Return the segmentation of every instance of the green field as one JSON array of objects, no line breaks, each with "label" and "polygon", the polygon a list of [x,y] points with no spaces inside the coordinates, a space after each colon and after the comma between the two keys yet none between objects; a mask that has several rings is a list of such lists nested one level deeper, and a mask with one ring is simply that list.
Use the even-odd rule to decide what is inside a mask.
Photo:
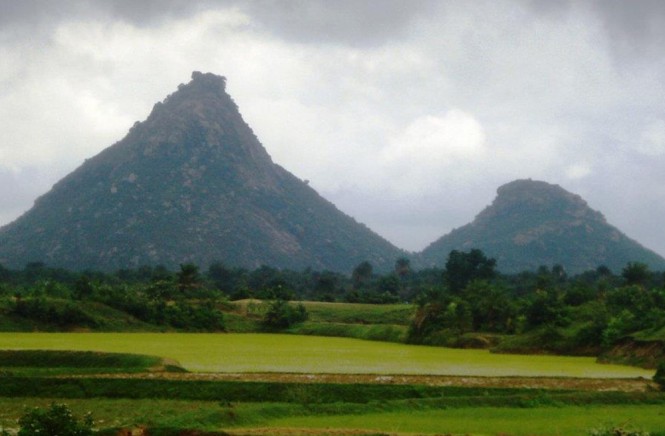
[{"label": "green field", "polygon": [[[326,337],[268,334],[95,333],[0,333],[0,429],[16,430],[17,418],[34,406],[46,407],[53,401],[68,404],[79,417],[91,410],[97,427],[112,435],[119,429],[147,428],[155,435],[176,435],[187,429],[226,435],[349,435],[370,434],[415,436],[441,434],[487,436],[494,435],[584,436],[593,428],[626,426],[650,431],[653,436],[665,436],[665,396],[658,392],[615,392],[574,390],[558,388],[439,386],[361,383],[294,383],[281,381],[259,382],[242,379],[218,380],[213,376],[185,374],[180,378],[165,374],[161,378],[147,372],[165,364],[159,357],[176,360],[191,371],[240,373],[245,372],[436,374],[496,376],[623,377],[651,377],[653,372],[631,367],[598,364],[591,358],[493,354],[483,350],[462,350]],[[94,375],[95,369],[105,372],[145,372],[141,374],[115,374],[108,378]],[[14,352],[1,349],[44,350],[74,350],[80,352]],[[87,351],[143,354],[96,354]]]},{"label": "green field", "polygon": [[[381,406],[359,407],[357,413],[320,412],[302,405],[278,403],[236,403],[228,405],[215,401],[191,401],[156,399],[109,399],[98,398],[85,400],[68,399],[66,402],[78,417],[91,410],[98,428],[133,428],[141,426],[160,430],[156,434],[178,434],[177,429],[198,429],[202,431],[222,431],[226,434],[247,434],[241,429],[264,429],[258,434],[315,435],[314,429],[344,436],[342,429],[349,429],[348,435],[357,435],[359,430],[373,431],[377,434],[439,435],[446,434],[484,436],[506,435],[517,436],[586,436],[589,429],[612,426],[631,427],[649,431],[655,436],[664,434],[665,410],[662,405],[605,405],[520,408],[508,407],[470,407],[435,409],[418,407],[418,403],[406,404],[397,409],[381,410]],[[28,407],[47,407],[51,399],[0,399],[0,427],[12,429],[16,427],[16,419]]]},{"label": "green field", "polygon": [[414,410],[356,415],[286,417],[267,420],[266,426],[276,428],[306,428],[313,429],[338,428],[361,429],[395,433],[405,433],[497,435],[581,436],[586,435],[589,429],[610,426],[629,426],[652,431],[662,431],[665,426],[665,410],[662,405],[630,406],[545,407],[520,409],[512,408],[494,408],[480,407],[422,411]]},{"label": "green field", "polygon": [[270,334],[197,334],[157,333],[0,333],[0,349],[30,349],[96,351],[120,353],[138,353],[175,359],[187,370],[201,372],[282,372],[305,373],[409,374],[471,375],[484,376],[529,376],[615,378],[652,377],[654,371],[626,366],[599,364],[592,358],[537,355],[492,354],[485,350],[466,350],[419,346],[341,338],[333,338]]}]

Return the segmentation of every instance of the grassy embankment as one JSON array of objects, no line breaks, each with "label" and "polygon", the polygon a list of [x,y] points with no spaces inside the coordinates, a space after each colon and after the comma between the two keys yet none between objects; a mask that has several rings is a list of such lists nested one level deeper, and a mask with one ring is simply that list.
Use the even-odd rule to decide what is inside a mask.
[{"label": "grassy embankment", "polygon": [[153,356],[134,354],[109,353],[92,351],[74,351],[52,350],[20,350],[0,349],[0,374],[15,376],[34,376],[115,373],[141,373],[149,371],[184,371],[182,368],[159,357]]},{"label": "grassy embankment", "polygon": [[[303,335],[346,337],[371,340],[395,342],[404,342],[406,338],[408,327],[415,310],[415,306],[406,304],[383,305],[373,304],[322,302],[307,302],[301,302],[305,307],[309,316],[307,321],[289,329],[288,333]],[[228,331],[241,333],[256,332],[261,330],[260,321],[265,309],[260,300],[242,300],[233,302],[231,310],[227,310],[225,314],[226,327]]]}]

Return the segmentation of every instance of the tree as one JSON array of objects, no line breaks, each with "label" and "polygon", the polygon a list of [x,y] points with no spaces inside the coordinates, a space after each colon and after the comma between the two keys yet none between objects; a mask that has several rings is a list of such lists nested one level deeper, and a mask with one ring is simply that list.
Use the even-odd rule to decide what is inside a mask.
[{"label": "tree", "polygon": [[328,271],[324,271],[317,275],[315,279],[314,289],[317,294],[324,294],[325,297],[331,297],[335,292],[337,288],[338,284],[338,278],[335,273]]},{"label": "tree", "polygon": [[455,299],[446,306],[443,316],[443,327],[451,329],[461,334],[471,329],[473,320],[469,305],[466,301],[459,299]]},{"label": "tree", "polygon": [[530,327],[534,328],[545,325],[549,326],[558,327],[563,326],[569,323],[567,317],[566,308],[561,300],[555,292],[551,291],[537,290],[530,303],[526,308],[525,313],[527,322]]},{"label": "tree", "polygon": [[652,274],[649,269],[648,265],[638,262],[630,262],[622,269],[622,275],[627,285],[634,285],[645,286],[651,278]]},{"label": "tree", "polygon": [[470,306],[473,323],[473,329],[479,331],[504,332],[510,331],[514,326],[514,320],[516,317],[516,309],[514,304],[503,289],[497,285],[492,285],[486,281],[482,280],[474,280],[466,287],[464,295]]},{"label": "tree", "polygon": [[411,271],[410,260],[405,257],[401,257],[396,260],[394,269],[396,274],[401,278],[403,278],[408,275]]},{"label": "tree", "polygon": [[201,279],[198,266],[194,264],[189,263],[180,265],[180,270],[177,274],[177,282],[179,290],[184,293],[201,287]]},{"label": "tree", "polygon": [[454,293],[460,293],[472,280],[490,280],[496,276],[496,259],[488,258],[480,249],[473,249],[468,253],[455,250],[451,251],[445,265],[444,280],[450,291]]},{"label": "tree", "polygon": [[376,286],[377,292],[382,293],[386,293],[394,295],[398,294],[400,287],[400,283],[399,278],[395,275],[391,274],[380,277]]},{"label": "tree", "polygon": [[92,428],[93,420],[89,413],[80,421],[75,417],[66,405],[60,404],[52,403],[48,409],[35,408],[20,418],[19,421],[20,429],[17,436],[91,436],[93,433]]},{"label": "tree", "polygon": [[[444,327],[444,316],[448,303],[441,293],[437,292],[432,295],[423,298],[409,327],[407,342],[416,343],[422,343],[435,332]],[[427,302],[424,301],[427,298]]]},{"label": "tree", "polygon": [[367,261],[363,261],[355,267],[352,273],[352,280],[354,289],[360,289],[368,286],[370,282],[373,272],[373,268],[371,264]]},{"label": "tree", "polygon": [[219,262],[215,262],[210,264],[208,270],[207,275],[217,289],[227,293],[232,293],[234,286],[233,279],[233,275],[232,271],[227,268],[223,263]]},{"label": "tree", "polygon": [[7,282],[8,282],[11,276],[11,271],[6,268],[1,264],[0,265],[0,283]]},{"label": "tree", "polygon": [[73,296],[76,299],[83,299],[88,298],[94,293],[94,288],[89,278],[85,275],[81,275],[76,281],[74,285]]}]

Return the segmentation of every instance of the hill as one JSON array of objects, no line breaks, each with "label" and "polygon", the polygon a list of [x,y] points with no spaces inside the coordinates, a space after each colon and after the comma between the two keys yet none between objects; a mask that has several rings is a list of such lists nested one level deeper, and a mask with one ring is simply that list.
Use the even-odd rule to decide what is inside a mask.
[{"label": "hill", "polygon": [[347,272],[365,259],[378,268],[390,266],[403,252],[341,211],[296,177],[275,164],[241,116],[236,105],[225,90],[225,77],[194,72],[190,83],[179,86],[177,91],[155,106],[147,119],[134,125],[125,138],[98,154],[53,186],[52,190],[38,199],[28,212],[0,230],[0,263],[14,268],[35,261],[75,270],[94,269],[106,271],[143,265],[164,265],[171,268],[187,261],[204,266],[217,260],[233,266],[254,268],[264,264],[282,268],[329,270]]},{"label": "hill", "polygon": [[423,262],[427,265],[443,266],[450,251],[478,248],[497,261],[497,267],[502,272],[511,273],[535,269],[542,265],[551,266],[560,263],[568,273],[578,273],[604,265],[615,271],[619,271],[629,262],[642,262],[657,270],[665,270],[665,259],[629,238],[616,228],[608,224],[601,213],[591,209],[580,196],[568,192],[559,186],[533,180],[517,180],[499,187],[494,202],[477,215],[474,221],[449,233],[428,246],[421,254]]}]

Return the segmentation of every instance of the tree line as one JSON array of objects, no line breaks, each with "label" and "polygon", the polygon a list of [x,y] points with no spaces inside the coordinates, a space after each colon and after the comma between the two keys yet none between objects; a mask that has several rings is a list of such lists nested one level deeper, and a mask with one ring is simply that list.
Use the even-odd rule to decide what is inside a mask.
[{"label": "tree line", "polygon": [[464,346],[472,331],[490,334],[531,334],[533,341],[560,352],[597,351],[612,344],[632,332],[665,328],[665,273],[652,271],[643,263],[629,263],[620,271],[614,272],[603,266],[577,275],[568,275],[561,265],[547,266],[517,274],[500,274],[494,260],[475,248],[467,252],[452,251],[443,267],[413,270],[407,258],[397,259],[391,272],[377,274],[370,262],[361,262],[348,274],[307,269],[302,271],[282,270],[266,266],[250,270],[214,262],[203,271],[195,264],[182,264],[175,272],[161,266],[147,266],[108,273],[93,271],[78,272],[55,268],[39,263],[30,263],[20,270],[11,270],[0,266],[0,297],[8,301],[3,309],[13,315],[45,320],[64,328],[71,325],[95,327],[95,321],[80,309],[79,301],[99,302],[127,313],[142,321],[169,328],[208,331],[224,330],[224,320],[220,308],[234,300],[253,298],[274,302],[266,310],[265,329],[281,329],[308,318],[303,306],[294,308],[284,302],[291,300],[331,301],[378,304],[415,303],[417,308],[407,339],[415,343]]}]

